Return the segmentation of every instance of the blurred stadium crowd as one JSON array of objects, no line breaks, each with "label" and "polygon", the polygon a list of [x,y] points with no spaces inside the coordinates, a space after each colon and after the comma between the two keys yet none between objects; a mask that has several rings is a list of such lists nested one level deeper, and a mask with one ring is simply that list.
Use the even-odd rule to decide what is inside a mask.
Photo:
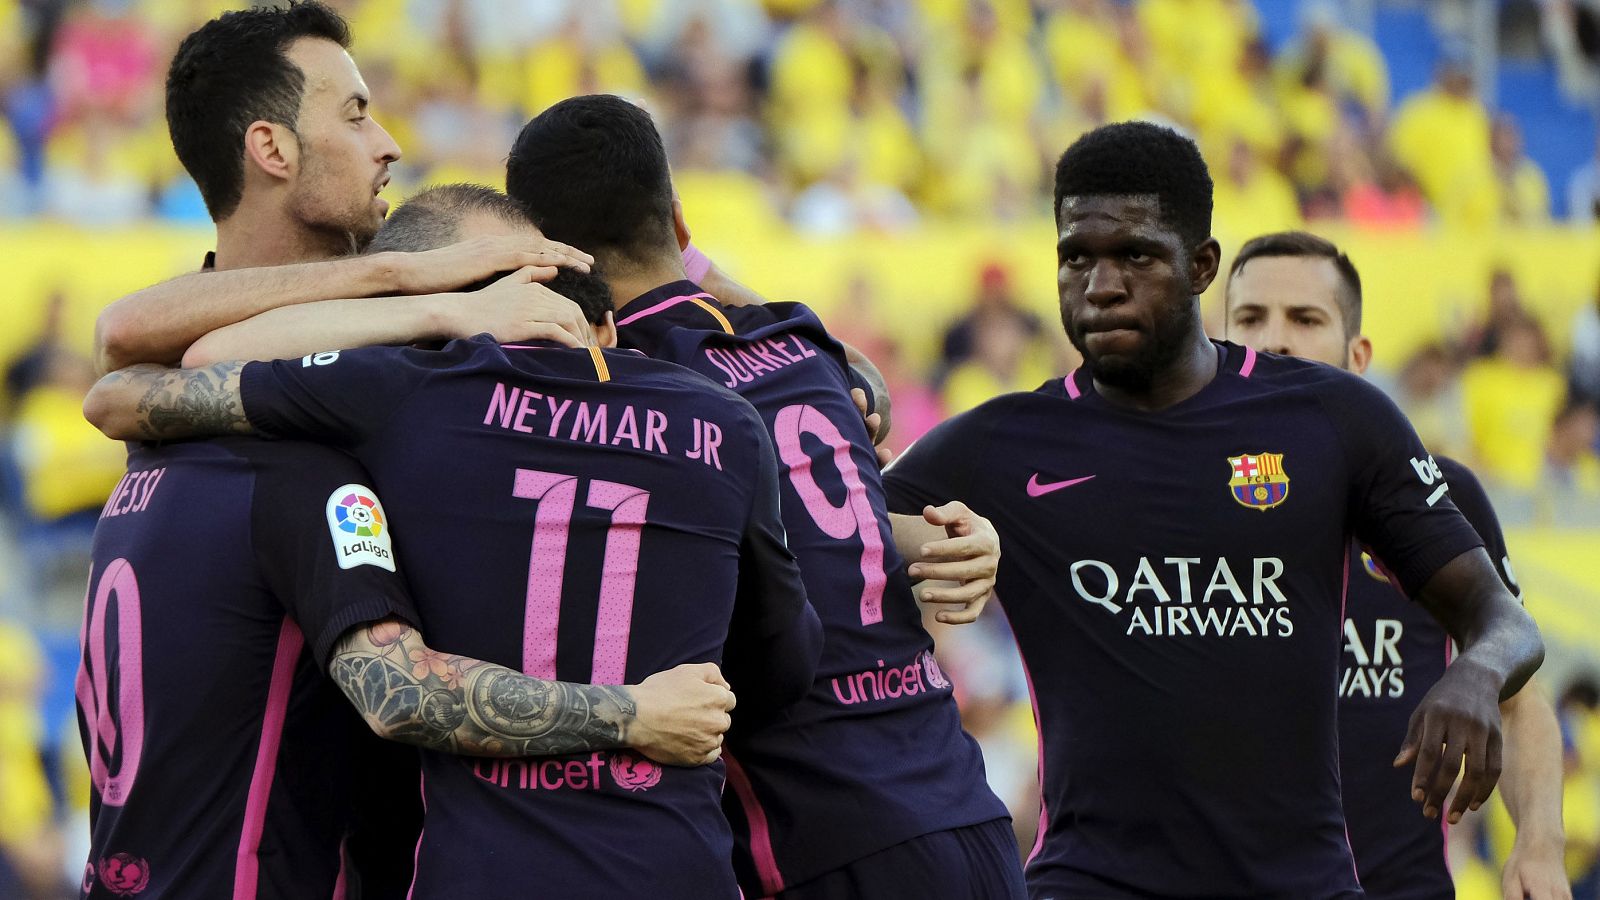
[{"label": "blurred stadium crowd", "polygon": [[[1103,122],[1144,116],[1175,124],[1196,136],[1215,176],[1218,232],[1242,236],[1298,226],[1358,237],[1373,247],[1396,235],[1495,242],[1501,234],[1591,247],[1600,235],[1600,154],[1592,112],[1600,95],[1600,8],[1586,1],[1317,3],[1221,0],[334,0],[357,34],[354,54],[374,95],[374,113],[404,147],[392,194],[447,180],[502,184],[505,152],[525,118],[568,95],[610,91],[645,102],[660,122],[692,221],[716,236],[751,233],[795,242],[870,239],[883,249],[950,227],[1002,229],[1047,220],[1050,168],[1071,139]],[[94,377],[83,326],[112,295],[81,300],[43,290],[7,295],[0,305],[29,309],[0,368],[0,896],[55,896],[81,841],[81,756],[69,714],[84,548],[100,506],[122,472],[122,451],[82,422],[78,404]],[[206,0],[0,0],[0,234],[120,235],[166,227],[205,230],[205,206],[171,151],[161,104],[164,69],[179,38],[228,5]],[[1503,518],[1512,527],[1557,528],[1586,561],[1563,573],[1576,591],[1593,590],[1600,552],[1600,283],[1591,249],[1562,277],[1574,296],[1530,292],[1527,267],[1493,265],[1459,315],[1384,363],[1379,375],[1433,450],[1470,462],[1493,490]],[[830,325],[884,368],[895,398],[895,445],[902,447],[935,422],[1003,391],[1027,389],[1076,362],[1052,317],[1048,284],[1022,274],[1009,255],[961,249],[949,314],[914,328],[888,325],[920,298],[851,272],[829,288]],[[938,638],[973,732],[985,746],[991,778],[1025,831],[1036,818],[1032,720],[1001,616]],[[1569,867],[1575,879],[1594,872],[1600,852],[1600,696],[1575,664],[1557,684],[1570,752]],[[1473,865],[1510,845],[1493,815],[1484,829],[1460,829],[1463,897],[1486,876]],[[1577,660],[1597,647],[1592,633],[1575,637]],[[1600,608],[1590,604],[1578,620],[1600,624]]]}]

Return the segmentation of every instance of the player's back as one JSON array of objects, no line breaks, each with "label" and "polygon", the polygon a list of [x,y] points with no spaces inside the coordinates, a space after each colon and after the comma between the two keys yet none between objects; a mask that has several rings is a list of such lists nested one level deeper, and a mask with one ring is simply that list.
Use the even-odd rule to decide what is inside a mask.
[{"label": "player's back", "polygon": [[796,303],[724,308],[689,282],[677,282],[635,299],[617,314],[622,344],[689,367],[747,399],[760,413],[781,462],[784,526],[825,633],[823,658],[809,697],[772,721],[736,723],[728,742],[730,776],[724,804],[739,836],[741,883],[748,892],[774,893],[898,843],[933,832],[990,821],[1008,814],[986,783],[980,749],[962,730],[950,683],[940,670],[889,526],[881,478],[870,437],[849,392],[867,386],[851,370],[839,345],[810,310]]},{"label": "player's back", "polygon": [[314,566],[298,556],[282,512],[290,507],[318,530],[310,539],[328,543],[323,506],[332,488],[359,480],[359,468],[341,453],[310,445],[225,439],[131,450],[127,474],[105,506],[95,535],[77,684],[79,719],[93,778],[91,853],[84,875],[84,896],[290,898],[331,895],[341,868],[340,842],[349,821],[347,771],[356,741],[371,737],[318,664],[346,623],[311,610],[303,624],[290,617],[294,579],[272,567]]},{"label": "player's back", "polygon": [[[326,370],[371,385],[381,411],[351,433],[352,450],[369,466],[400,526],[394,532],[430,643],[546,679],[621,685],[685,662],[721,662],[744,579],[755,577],[750,552],[780,553],[793,568],[777,532],[775,484],[766,436],[750,406],[685,370],[631,353],[500,346],[483,339],[453,343],[435,352],[373,348],[341,354]],[[719,808],[724,767],[664,768],[626,750],[544,758],[477,760],[430,752],[424,753],[425,830],[418,851],[416,897],[614,897],[649,891],[653,897],[711,898],[737,895],[728,862],[733,838]],[[512,711],[550,699],[508,693],[443,656],[416,660]],[[315,373],[291,360],[246,376],[246,407],[261,409],[266,378],[317,380]],[[770,511],[772,547],[752,551],[750,530],[763,504]],[[738,683],[734,689],[755,706],[763,685]]]}]

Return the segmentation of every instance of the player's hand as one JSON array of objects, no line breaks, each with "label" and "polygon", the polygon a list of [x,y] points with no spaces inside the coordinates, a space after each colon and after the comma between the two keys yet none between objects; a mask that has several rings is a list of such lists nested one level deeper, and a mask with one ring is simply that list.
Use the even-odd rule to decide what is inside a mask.
[{"label": "player's hand", "polygon": [[1542,840],[1531,838],[1519,831],[1510,855],[1503,870],[1502,885],[1505,900],[1572,900],[1571,888],[1565,874],[1563,842],[1558,838],[1554,840]]},{"label": "player's hand", "polygon": [[731,724],[730,712],[735,706],[735,697],[716,664],[683,664],[670,670],[652,675],[631,690],[637,705],[634,723],[628,734],[629,745],[655,762],[671,765],[692,766],[708,764],[720,757],[724,735]]},{"label": "player's hand", "polygon": [[396,288],[402,294],[428,294],[454,291],[504,272],[512,272],[530,267],[536,270],[536,280],[547,280],[556,274],[557,267],[569,267],[587,273],[594,262],[592,256],[568,245],[538,237],[522,236],[485,236],[422,252],[393,254]]},{"label": "player's hand", "polygon": [[443,298],[447,306],[445,331],[453,338],[467,338],[486,332],[502,343],[535,340],[553,341],[569,347],[593,346],[595,339],[592,327],[577,304],[537,282],[538,268],[528,267],[509,274],[480,291]]},{"label": "player's hand", "polygon": [[893,452],[879,443],[880,439],[878,435],[882,425],[882,416],[877,413],[869,413],[869,403],[867,394],[862,388],[853,388],[850,392],[851,397],[864,421],[870,438],[875,447],[877,457],[880,468],[886,467],[893,460]]},{"label": "player's hand", "polygon": [[1502,730],[1498,697],[1499,683],[1487,669],[1465,658],[1458,659],[1426,695],[1411,716],[1407,735],[1393,766],[1398,768],[1415,761],[1411,797],[1422,805],[1424,816],[1437,819],[1459,773],[1462,779],[1447,813],[1449,823],[1456,824],[1467,809],[1476,810],[1487,800],[1500,776],[1502,765]]},{"label": "player's hand", "polygon": [[948,624],[966,624],[977,620],[993,591],[1000,555],[999,536],[991,522],[956,500],[941,506],[925,506],[922,517],[930,524],[944,527],[948,538],[923,544],[919,558],[907,569],[913,579],[941,581],[949,584],[926,589],[920,594],[923,602],[949,605],[934,615],[937,621]]}]

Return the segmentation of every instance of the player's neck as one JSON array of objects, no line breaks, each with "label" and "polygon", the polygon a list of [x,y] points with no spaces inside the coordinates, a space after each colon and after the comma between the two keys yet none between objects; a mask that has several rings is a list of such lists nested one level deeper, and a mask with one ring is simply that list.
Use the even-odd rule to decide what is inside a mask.
[{"label": "player's neck", "polygon": [[347,255],[355,251],[348,236],[313,230],[279,210],[253,211],[242,206],[224,222],[218,223],[215,253],[215,268],[221,270],[273,266],[323,261]]},{"label": "player's neck", "polygon": [[1195,328],[1190,339],[1170,364],[1156,371],[1148,387],[1140,389],[1128,389],[1106,384],[1096,379],[1095,387],[1102,397],[1113,404],[1147,412],[1157,412],[1182,402],[1195,395],[1214,379],[1218,373],[1219,359],[1216,349],[1201,329]]},{"label": "player's neck", "polygon": [[621,275],[606,275],[605,279],[612,292],[615,305],[619,309],[640,296],[668,284],[688,279],[681,260],[674,259],[669,261],[664,259],[659,263],[644,267],[626,269]]}]

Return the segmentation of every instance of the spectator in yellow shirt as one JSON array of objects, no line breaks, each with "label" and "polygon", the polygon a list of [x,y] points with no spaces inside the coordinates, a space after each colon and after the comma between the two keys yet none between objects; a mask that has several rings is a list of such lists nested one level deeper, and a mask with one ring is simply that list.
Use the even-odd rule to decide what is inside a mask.
[{"label": "spectator in yellow shirt", "polygon": [[1427,198],[1445,219],[1472,221],[1483,211],[1464,206],[1463,190],[1493,183],[1490,149],[1490,122],[1488,112],[1476,95],[1472,79],[1464,61],[1452,58],[1440,66],[1434,85],[1405,99],[1396,114],[1389,137],[1395,158],[1414,175]]},{"label": "spectator in yellow shirt", "polygon": [[1215,217],[1222,227],[1247,232],[1251,230],[1266,231],[1292,230],[1300,227],[1302,219],[1297,198],[1288,180],[1275,169],[1262,163],[1250,145],[1242,139],[1234,138],[1229,149],[1228,164],[1215,185],[1214,194]]},{"label": "spectator in yellow shirt", "polygon": [[1491,153],[1500,202],[1500,219],[1504,224],[1535,225],[1547,223],[1550,217],[1550,197],[1547,179],[1538,165],[1524,154],[1522,137],[1519,126],[1511,115],[1503,113],[1494,118],[1491,140]]},{"label": "spectator in yellow shirt", "polygon": [[944,387],[943,397],[946,414],[952,416],[970,409],[999,394],[1033,389],[1050,376],[1051,371],[1032,350],[1029,334],[1024,321],[1016,316],[986,316],[976,321],[973,336],[973,356],[950,373]]},{"label": "spectator in yellow shirt", "polygon": [[70,352],[57,348],[50,356],[43,382],[21,399],[15,415],[13,441],[23,484],[24,499],[31,516],[49,523],[76,513],[99,510],[124,472],[125,455],[122,446],[106,440],[82,418],[82,400],[96,379],[90,362]]},{"label": "spectator in yellow shirt", "polygon": [[1549,362],[1550,356],[1544,333],[1535,321],[1525,317],[1503,329],[1495,355],[1471,363],[1463,375],[1463,393],[1473,453],[1484,475],[1509,487],[1528,490],[1537,486],[1544,468],[1547,440],[1566,391],[1563,377]]},{"label": "spectator in yellow shirt", "polygon": [[1547,490],[1564,495],[1581,495],[1591,502],[1600,496],[1600,454],[1596,454],[1596,443],[1600,436],[1600,411],[1592,404],[1570,399],[1555,416],[1546,455],[1543,482]]},{"label": "spectator in yellow shirt", "polygon": [[1306,16],[1304,34],[1279,55],[1277,66],[1279,80],[1286,88],[1307,82],[1308,73],[1316,71],[1339,101],[1353,101],[1364,111],[1369,125],[1379,123],[1388,107],[1390,86],[1386,64],[1376,44],[1367,36],[1340,26],[1334,7],[1329,4],[1315,6]]}]

